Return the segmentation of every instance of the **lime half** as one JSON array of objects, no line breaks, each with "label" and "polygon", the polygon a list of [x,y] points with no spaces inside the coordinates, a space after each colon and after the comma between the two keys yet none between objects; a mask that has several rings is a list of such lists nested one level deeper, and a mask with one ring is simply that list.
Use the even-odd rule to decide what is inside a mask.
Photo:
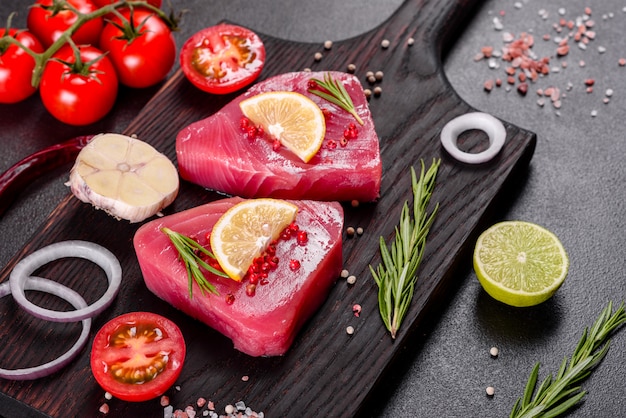
[{"label": "lime half", "polygon": [[512,306],[521,307],[534,306],[550,298],[562,284],[568,273],[569,261],[565,249],[555,234],[538,225],[522,221],[507,221],[495,224],[480,235],[476,244],[473,257],[474,268],[478,279],[485,291],[495,299]]}]

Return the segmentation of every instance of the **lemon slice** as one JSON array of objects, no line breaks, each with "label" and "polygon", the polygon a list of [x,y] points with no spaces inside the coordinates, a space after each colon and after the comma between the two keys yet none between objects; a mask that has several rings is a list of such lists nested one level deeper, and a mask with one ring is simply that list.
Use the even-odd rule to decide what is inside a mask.
[{"label": "lemon slice", "polygon": [[551,232],[536,224],[520,221],[506,221],[494,225],[482,233],[477,240],[473,257],[474,268],[478,279],[485,291],[497,300],[509,305],[519,307],[533,306],[543,302],[551,297],[563,283],[568,273],[569,261],[565,249],[557,237]]},{"label": "lemon slice", "polygon": [[223,270],[228,276],[237,281],[241,281],[255,258],[261,255],[272,241],[278,239],[282,231],[296,218],[297,206],[286,201],[274,199],[253,199],[241,202],[232,207],[221,216],[213,227],[210,238],[210,242],[213,253]]},{"label": "lemon slice", "polygon": [[135,138],[119,134],[106,133],[95,136],[79,153],[70,173],[70,178],[67,184],[75,196],[82,201],[102,210],[119,219],[125,219],[131,222],[140,222],[155,214],[173,202],[179,190],[179,177],[175,166],[167,157],[148,144]]},{"label": "lemon slice", "polygon": [[298,156],[302,161],[307,162],[317,153],[322,144],[326,129],[324,116],[320,108],[310,99],[298,92],[280,92],[262,93],[244,100],[239,104],[244,115],[256,125],[260,125],[273,138],[279,140],[281,144]]}]

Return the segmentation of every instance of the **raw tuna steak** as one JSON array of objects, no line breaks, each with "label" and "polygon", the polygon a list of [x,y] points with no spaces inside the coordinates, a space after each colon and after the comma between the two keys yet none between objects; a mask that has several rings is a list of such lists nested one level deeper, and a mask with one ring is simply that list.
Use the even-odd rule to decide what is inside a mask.
[{"label": "raw tuna steak", "polygon": [[[240,282],[206,273],[206,277],[217,289],[219,296],[209,293],[202,294],[194,281],[193,298],[189,298],[187,272],[169,238],[160,229],[166,227],[185,235],[193,237],[202,245],[209,246],[209,235],[213,226],[224,212],[243,199],[235,197],[221,200],[151,221],[139,228],[134,237],[134,246],[146,285],[156,295],[180,310],[212,327],[232,340],[235,348],[252,356],[274,356],[284,354],[292,343],[297,332],[324,301],[332,285],[340,274],[342,263],[342,245],[343,211],[339,203],[329,202],[304,201],[292,202],[299,207],[296,224],[309,235],[306,245],[298,244],[295,238],[279,241],[276,251],[279,262],[277,268],[269,273],[268,284],[258,284],[254,296],[246,295],[246,280]],[[292,270],[294,266],[291,260],[299,261],[299,268]]]},{"label": "raw tuna steak", "polygon": [[[181,177],[204,187],[229,194],[244,197],[271,197],[289,199],[305,199],[331,201],[373,201],[379,197],[382,169],[379,148],[379,141],[361,84],[355,76],[339,72],[329,72],[335,80],[342,82],[351,97],[358,114],[365,123],[361,127],[352,115],[335,105],[307,91],[310,78],[323,79],[327,72],[296,72],[279,75],[256,84],[216,113],[183,129],[177,136],[176,145],[178,164]],[[325,114],[326,126],[326,135],[320,151],[306,164],[284,147],[274,150],[270,139],[257,138],[252,141],[239,125],[243,115],[238,104],[246,98],[268,91],[294,91],[305,95],[318,104]],[[354,123],[358,130],[358,136],[344,144],[341,139],[350,123]]]}]

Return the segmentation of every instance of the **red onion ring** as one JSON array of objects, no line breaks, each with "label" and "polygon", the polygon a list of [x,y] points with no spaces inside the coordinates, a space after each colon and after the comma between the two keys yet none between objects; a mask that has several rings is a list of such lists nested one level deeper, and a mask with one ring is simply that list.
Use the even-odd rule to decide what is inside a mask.
[{"label": "red onion ring", "polygon": [[[9,280],[11,291],[16,302],[26,311],[36,317],[54,322],[73,322],[93,317],[101,312],[111,304],[119,289],[121,282],[121,266],[118,260],[109,250],[95,243],[75,240],[70,240],[49,245],[38,250],[24,258],[16,265],[11,273]],[[77,257],[86,259],[97,264],[105,271],[108,281],[108,288],[102,297],[92,304],[73,311],[64,312],[46,309],[36,305],[27,299],[24,292],[28,278],[33,274],[35,270],[50,262],[65,257]]]},{"label": "red onion ring", "polygon": [[[91,318],[82,319],[82,331],[79,337],[72,347],[65,353],[56,359],[38,366],[19,369],[6,369],[0,368],[0,378],[16,380],[29,380],[47,376],[61,369],[74,359],[79,352],[84,346],[88,339],[92,322]],[[28,290],[37,290],[55,295],[65,300],[71,304],[77,309],[83,309],[88,306],[85,300],[75,291],[59,283],[43,278],[31,276],[24,281],[23,285],[23,289]],[[11,294],[10,282],[5,282],[0,285],[0,298]]]}]

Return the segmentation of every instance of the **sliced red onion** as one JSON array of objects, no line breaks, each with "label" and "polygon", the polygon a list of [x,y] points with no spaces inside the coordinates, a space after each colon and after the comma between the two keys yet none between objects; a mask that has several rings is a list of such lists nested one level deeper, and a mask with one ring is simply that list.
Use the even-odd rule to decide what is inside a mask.
[{"label": "sliced red onion", "polygon": [[[121,266],[118,260],[109,250],[95,243],[76,240],[71,240],[51,244],[36,251],[24,258],[16,265],[11,273],[9,281],[12,294],[17,303],[25,310],[36,317],[54,322],[73,322],[93,317],[101,312],[109,306],[118,292],[121,282]],[[26,298],[24,290],[28,279],[38,268],[52,261],[66,257],[77,257],[89,260],[97,264],[105,271],[108,281],[108,288],[101,298],[92,304],[73,311],[57,311],[43,308],[34,304]]]},{"label": "sliced red onion", "polygon": [[[65,353],[56,359],[44,364],[33,367],[18,369],[6,369],[0,368],[0,378],[16,380],[31,380],[49,375],[59,370],[72,361],[84,346],[88,339],[92,320],[88,318],[82,320],[82,331],[79,337],[72,347]],[[43,278],[31,276],[26,279],[22,285],[22,290],[37,290],[55,295],[65,300],[71,304],[77,309],[83,309],[88,306],[85,300],[75,291],[57,282]],[[11,287],[9,282],[5,282],[0,285],[0,298],[11,294]]]},{"label": "sliced red onion", "polygon": [[[446,124],[442,130],[440,136],[442,145],[451,156],[462,162],[470,164],[478,164],[486,162],[495,157],[500,151],[505,143],[506,135],[506,130],[501,121],[494,117],[486,113],[478,112],[472,112],[460,116],[453,119]],[[459,150],[457,139],[459,135],[464,132],[473,129],[482,130],[488,135],[489,141],[489,147],[485,150],[479,153],[470,153]]]}]

